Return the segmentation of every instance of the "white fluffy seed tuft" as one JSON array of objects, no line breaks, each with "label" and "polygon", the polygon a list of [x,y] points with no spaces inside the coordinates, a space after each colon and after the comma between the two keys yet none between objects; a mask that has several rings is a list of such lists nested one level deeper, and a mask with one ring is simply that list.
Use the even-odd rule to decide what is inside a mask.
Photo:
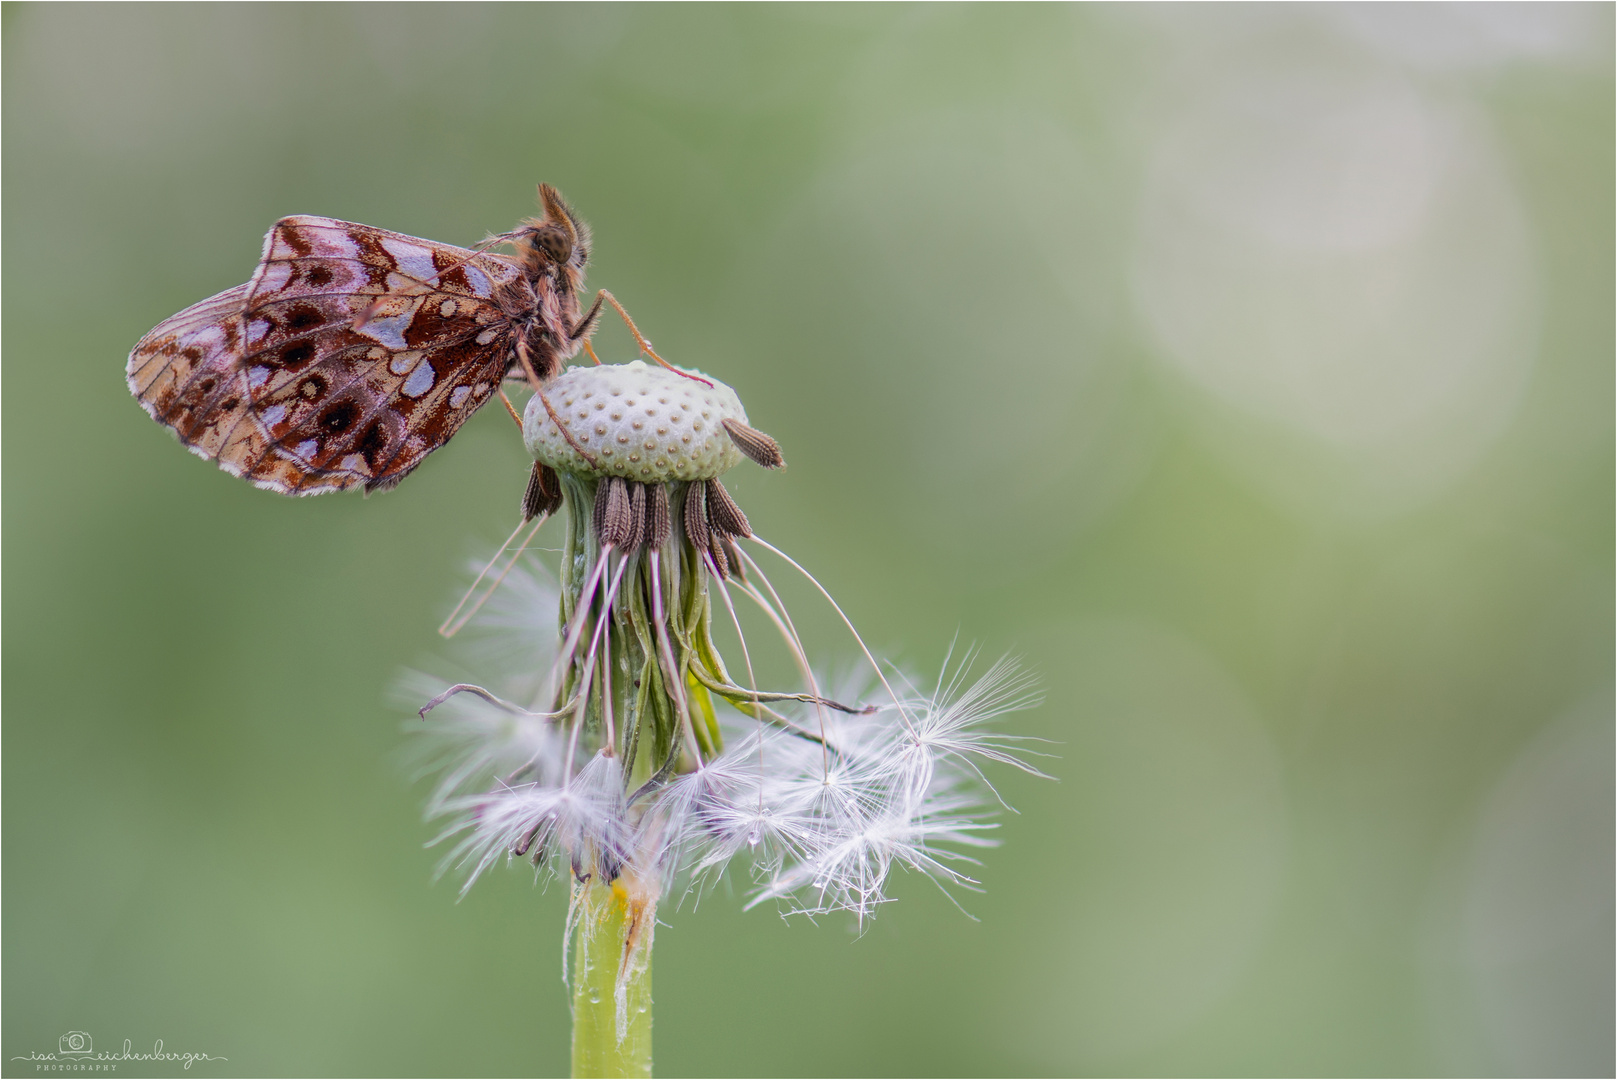
[{"label": "white fluffy seed tuft", "polygon": [[746,413],[733,389],[704,375],[711,387],[668,369],[636,361],[629,364],[573,367],[556,378],[544,391],[551,409],[535,394],[525,411],[524,442],[535,459],[551,468],[585,476],[616,476],[646,483],[716,478],[740,462],[744,457],[721,425],[726,418],[746,423]]}]

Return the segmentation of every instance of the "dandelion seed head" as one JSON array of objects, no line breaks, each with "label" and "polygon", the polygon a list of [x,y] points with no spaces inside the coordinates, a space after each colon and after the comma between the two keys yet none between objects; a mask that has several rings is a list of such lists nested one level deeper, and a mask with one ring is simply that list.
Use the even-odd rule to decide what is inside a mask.
[{"label": "dandelion seed head", "polygon": [[[808,579],[837,612],[863,658],[857,674],[816,672],[792,618],[749,543],[807,577],[801,566],[759,538],[715,477],[745,456],[771,468],[781,460],[773,439],[749,428],[730,388],[638,362],[617,367],[575,368],[552,382],[529,407],[525,435],[541,468],[554,468],[566,538],[556,580],[532,561],[518,560],[504,591],[474,616],[483,664],[508,667],[492,687],[413,684],[442,702],[427,719],[437,776],[427,812],[442,822],[443,867],[463,872],[467,887],[496,862],[526,857],[544,872],[609,883],[622,878],[650,895],[700,892],[728,873],[740,873],[753,883],[747,907],[773,900],[784,914],[852,913],[861,925],[886,904],[893,871],[920,873],[946,891],[977,888],[969,853],[993,845],[988,817],[1001,804],[983,769],[1003,765],[1035,774],[1025,742],[992,727],[1002,716],[1038,703],[1033,682],[1014,660],[1000,659],[978,675],[975,650],[946,658],[930,690],[879,663],[819,581]],[[776,636],[800,674],[800,686],[765,688],[755,685],[747,624]],[[624,458],[616,451],[631,428],[648,437],[664,427],[690,435],[679,465]],[[743,642],[744,666],[731,669],[710,636],[715,594]]]}]

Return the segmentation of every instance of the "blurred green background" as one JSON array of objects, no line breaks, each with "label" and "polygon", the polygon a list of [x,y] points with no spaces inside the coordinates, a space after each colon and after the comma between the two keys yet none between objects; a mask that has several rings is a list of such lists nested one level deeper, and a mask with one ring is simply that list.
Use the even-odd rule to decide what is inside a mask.
[{"label": "blurred green background", "polygon": [[[390,495],[290,500],[255,490],[187,454],[128,397],[122,364],[136,338],[172,312],[249,277],[266,227],[285,213],[325,214],[464,245],[531,213],[535,181],[555,182],[596,229],[591,285],[611,287],[666,356],[727,379],[792,462],[784,476],[739,469],[732,487],[761,531],[819,573],[874,644],[934,669],[953,634],[1024,655],[1043,675],[1049,703],[1006,726],[1057,741],[1056,783],[998,775],[1012,804],[966,919],[926,882],[907,878],[869,933],[740,911],[741,889],[661,912],[655,1054],[662,1074],[1610,1074],[1613,1069],[1613,8],[1609,5],[1375,7],[7,5],[4,10],[4,1057],[13,1076],[67,1031],[227,1056],[193,1075],[547,1074],[567,1069],[568,1019],[559,969],[565,896],[517,870],[492,874],[458,905],[453,881],[436,882],[391,687],[400,668],[445,652],[434,632],[473,557],[510,528],[526,465],[511,423],[491,407]],[[802,589],[790,601],[820,652],[850,655],[830,616]],[[612,324],[596,339],[609,359],[631,359],[628,336]]]}]

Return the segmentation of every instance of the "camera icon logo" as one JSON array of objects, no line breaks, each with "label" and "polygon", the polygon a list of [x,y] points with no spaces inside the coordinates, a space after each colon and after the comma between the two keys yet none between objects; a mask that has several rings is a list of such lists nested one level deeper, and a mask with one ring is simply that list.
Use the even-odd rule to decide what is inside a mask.
[{"label": "camera icon logo", "polygon": [[93,1052],[93,1042],[91,1037],[88,1033],[80,1031],[70,1031],[59,1038],[59,1055],[77,1057],[88,1055]]}]

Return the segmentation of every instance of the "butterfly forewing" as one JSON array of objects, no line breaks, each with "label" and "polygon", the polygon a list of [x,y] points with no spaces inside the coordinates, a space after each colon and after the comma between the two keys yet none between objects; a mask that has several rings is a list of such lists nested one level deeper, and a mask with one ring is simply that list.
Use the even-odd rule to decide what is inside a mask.
[{"label": "butterfly forewing", "polygon": [[534,305],[532,288],[512,261],[361,225],[316,217],[294,217],[278,222],[266,238],[263,258],[250,284],[219,295],[169,319],[138,344],[129,364],[130,387],[155,418],[173,428],[188,448],[259,484],[291,495],[351,487],[390,488],[449,437],[474,410],[489,400],[512,361],[514,334],[511,316]]}]

